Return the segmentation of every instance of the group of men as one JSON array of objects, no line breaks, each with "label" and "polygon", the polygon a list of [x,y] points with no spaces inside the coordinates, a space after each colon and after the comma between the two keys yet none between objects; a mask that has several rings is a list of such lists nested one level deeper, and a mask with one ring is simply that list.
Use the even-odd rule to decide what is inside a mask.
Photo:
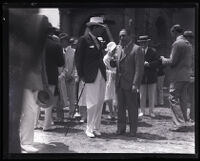
[{"label": "group of men", "polygon": [[[104,100],[106,76],[106,68],[117,67],[116,78],[116,90],[118,106],[117,135],[125,134],[126,130],[126,109],[128,109],[128,115],[130,127],[130,136],[136,137],[138,120],[138,110],[139,104],[137,95],[137,91],[141,90],[140,88],[144,71],[144,66],[149,64],[149,62],[144,61],[145,55],[145,49],[141,46],[135,44],[125,29],[122,29],[119,34],[120,43],[114,47],[112,47],[107,51],[106,55],[103,54],[101,44],[97,37],[101,36],[105,26],[101,17],[92,17],[87,25],[89,32],[79,39],[75,55],[75,61],[79,78],[85,83],[87,114],[87,126],[85,134],[89,137],[101,136],[100,126],[102,110]],[[173,116],[173,120],[176,126],[176,130],[178,130],[186,127],[188,120],[187,114],[188,104],[188,85],[190,81],[190,73],[192,65],[192,45],[188,40],[186,35],[183,37],[183,30],[180,25],[174,25],[171,29],[171,33],[176,39],[172,46],[172,50],[169,58],[159,57],[159,62],[164,65],[170,65],[171,74],[170,93],[169,101]],[[118,55],[114,64],[113,62],[113,55]],[[155,117],[152,111],[152,117]]]},{"label": "group of men", "polygon": [[[84,35],[80,37],[77,43],[73,43],[67,47],[65,40],[69,42],[69,37],[65,34],[61,34],[59,39],[49,33],[45,47],[45,54],[40,60],[36,66],[38,73],[34,68],[27,77],[26,85],[24,91],[22,114],[20,128],[20,134],[21,144],[33,144],[33,131],[37,126],[39,107],[36,101],[37,94],[42,87],[42,75],[43,68],[45,65],[48,87],[54,95],[56,87],[62,79],[64,79],[67,91],[60,90],[59,93],[65,96],[68,95],[70,102],[70,117],[73,117],[74,108],[74,104],[76,100],[75,81],[75,75],[76,69],[79,81],[85,82],[84,90],[85,96],[85,101],[87,109],[87,124],[85,132],[88,137],[93,138],[102,134],[100,128],[101,122],[102,110],[104,102],[106,83],[107,79],[106,74],[106,68],[116,68],[116,79],[115,83],[118,109],[117,116],[117,136],[126,133],[126,126],[127,122],[126,115],[126,108],[128,111],[128,120],[130,127],[129,136],[136,137],[138,122],[138,110],[139,106],[138,91],[141,91],[141,86],[144,74],[145,66],[149,66],[149,62],[145,61],[145,50],[143,46],[136,45],[126,29],[122,29],[119,33],[119,45],[113,44],[106,51],[98,37],[101,37],[106,27],[102,17],[92,17],[87,24],[87,31]],[[183,37],[183,30],[180,25],[174,25],[171,29],[171,33],[176,39],[172,46],[170,58],[160,57],[158,62],[164,65],[170,65],[171,71],[170,96],[169,98],[173,116],[173,120],[178,129],[185,127],[188,120],[187,112],[188,106],[188,87],[191,80],[192,54],[192,44],[187,36],[192,37],[191,32],[187,32]],[[52,122],[52,112],[53,104],[50,108],[45,109],[45,118],[43,128],[44,132],[54,129]],[[61,113],[60,118],[64,118],[63,113]],[[65,104],[66,100],[61,100]],[[151,115],[154,116],[153,109]],[[193,111],[194,107],[190,109]],[[58,89],[63,87],[58,87]]]}]

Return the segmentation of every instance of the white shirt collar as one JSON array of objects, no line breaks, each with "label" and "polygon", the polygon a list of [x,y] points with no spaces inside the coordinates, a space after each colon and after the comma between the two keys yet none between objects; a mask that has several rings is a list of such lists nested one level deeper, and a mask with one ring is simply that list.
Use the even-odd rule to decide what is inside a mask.
[{"label": "white shirt collar", "polygon": [[176,39],[177,40],[183,39],[183,35],[179,35]]}]

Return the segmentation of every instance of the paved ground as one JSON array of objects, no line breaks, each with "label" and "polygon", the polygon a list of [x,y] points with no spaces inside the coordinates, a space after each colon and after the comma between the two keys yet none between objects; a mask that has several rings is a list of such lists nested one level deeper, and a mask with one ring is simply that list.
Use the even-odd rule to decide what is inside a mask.
[{"label": "paved ground", "polygon": [[[63,125],[58,125],[58,129],[54,131],[50,132],[44,132],[41,130],[35,130],[35,147],[39,149],[39,153],[181,153],[194,154],[195,145],[194,140],[194,127],[189,127],[187,132],[173,132],[168,129],[174,126],[171,120],[171,113],[170,109],[165,107],[161,108],[155,108],[156,118],[151,118],[147,116],[144,116],[143,120],[140,120],[137,135],[137,139],[130,138],[128,135],[122,136],[118,136],[114,135],[116,128],[116,121],[111,121],[107,119],[107,114],[102,115],[102,136],[95,138],[88,138],[84,132],[86,125],[85,123],[82,124],[74,123],[66,137],[65,134],[67,122]],[[127,125],[127,132],[129,131],[129,127]]]}]

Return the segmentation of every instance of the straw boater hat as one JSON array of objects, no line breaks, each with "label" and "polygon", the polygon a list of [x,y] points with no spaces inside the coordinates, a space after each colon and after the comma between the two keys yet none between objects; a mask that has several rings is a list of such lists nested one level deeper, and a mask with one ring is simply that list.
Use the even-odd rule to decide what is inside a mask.
[{"label": "straw boater hat", "polygon": [[138,38],[137,42],[146,42],[152,40],[147,36],[149,35],[145,35],[143,36],[139,36],[139,40]]},{"label": "straw boater hat", "polygon": [[105,27],[104,21],[103,17],[91,17],[89,22],[85,24],[88,26],[88,27],[93,25],[97,25],[100,26]]}]

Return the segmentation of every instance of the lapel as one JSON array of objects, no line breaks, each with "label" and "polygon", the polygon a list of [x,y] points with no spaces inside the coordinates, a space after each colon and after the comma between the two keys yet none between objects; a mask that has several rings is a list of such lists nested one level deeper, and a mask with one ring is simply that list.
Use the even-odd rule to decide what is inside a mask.
[{"label": "lapel", "polygon": [[130,54],[131,51],[133,47],[133,43],[131,42],[128,44],[129,45],[124,48],[124,51],[121,52],[122,56],[119,56],[122,58],[118,61],[122,61],[128,54]]},{"label": "lapel", "polygon": [[88,33],[88,38],[91,40],[89,42],[93,44],[96,48],[98,51],[100,48],[100,42],[97,40],[98,39],[92,36]]}]

